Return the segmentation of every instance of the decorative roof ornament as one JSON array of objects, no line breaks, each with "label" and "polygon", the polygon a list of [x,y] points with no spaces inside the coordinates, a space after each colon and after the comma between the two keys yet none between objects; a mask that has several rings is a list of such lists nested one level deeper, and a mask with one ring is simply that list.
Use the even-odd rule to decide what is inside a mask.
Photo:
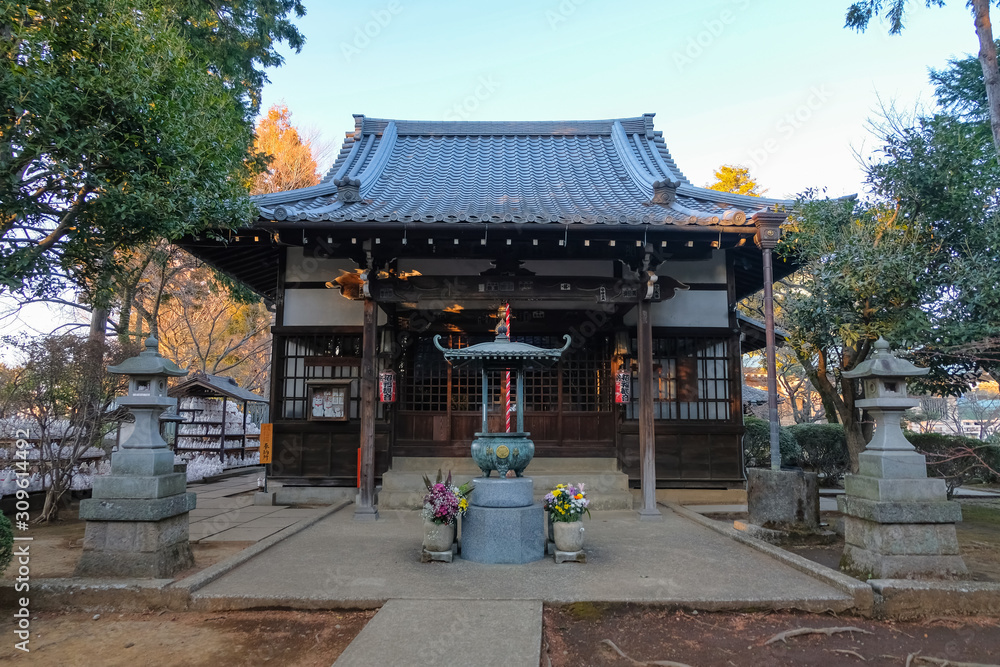
[{"label": "decorative roof ornament", "polygon": [[654,194],[651,203],[657,204],[668,205],[672,204],[676,201],[677,192],[680,182],[675,180],[658,180],[652,183]]},{"label": "decorative roof ornament", "polygon": [[337,187],[337,195],[339,200],[344,203],[351,203],[361,201],[360,190],[361,182],[359,178],[346,177],[334,179],[334,183]]}]

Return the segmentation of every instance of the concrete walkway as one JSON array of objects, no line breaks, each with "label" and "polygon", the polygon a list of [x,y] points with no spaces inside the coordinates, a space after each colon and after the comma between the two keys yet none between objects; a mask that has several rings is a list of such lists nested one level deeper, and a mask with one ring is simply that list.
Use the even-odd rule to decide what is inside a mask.
[{"label": "concrete walkway", "polygon": [[257,490],[257,475],[252,473],[230,477],[216,482],[188,484],[187,490],[197,494],[196,508],[190,512],[190,542],[257,542],[305,518],[316,516],[324,508],[295,509],[284,506],[254,506],[252,493]]},{"label": "concrete walkway", "polygon": [[417,511],[384,511],[381,520],[372,523],[354,522],[350,505],[226,573],[192,595],[192,605],[204,609],[288,606],[294,608],[375,608],[390,600],[524,600],[560,603],[579,601],[638,602],[679,605],[700,609],[792,608],[813,611],[849,609],[854,601],[848,594],[665,508],[662,522],[640,522],[632,511],[601,512],[585,522],[588,563],[555,564],[551,557],[525,565],[482,565],[457,558],[452,564],[419,562],[423,524]]},{"label": "concrete walkway", "polygon": [[855,598],[831,585],[662,506],[663,520],[640,523],[634,511],[606,511],[585,522],[588,562],[556,564],[550,557],[527,565],[483,565],[458,558],[452,563],[420,563],[422,520],[418,511],[383,511],[379,522],[353,522],[353,505],[348,505],[306,529],[278,543],[192,593],[191,608],[209,610],[252,608],[382,608],[336,662],[337,667],[360,665],[401,666],[435,665],[468,658],[483,666],[535,667],[540,659],[543,603],[598,602],[639,602],[708,610],[763,608],[840,612],[854,607]]},{"label": "concrete walkway", "polygon": [[482,601],[455,600],[389,600],[334,663],[336,667],[368,667],[375,666],[437,667],[448,664],[474,664],[478,667],[538,667],[540,660],[542,625],[542,603],[537,601],[488,600]]}]

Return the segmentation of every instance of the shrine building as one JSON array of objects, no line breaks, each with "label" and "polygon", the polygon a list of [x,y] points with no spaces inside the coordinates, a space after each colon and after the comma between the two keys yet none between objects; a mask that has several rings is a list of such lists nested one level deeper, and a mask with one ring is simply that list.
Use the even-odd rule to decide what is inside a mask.
[{"label": "shrine building", "polygon": [[[741,350],[762,336],[737,315],[736,302],[764,287],[764,255],[778,238],[788,201],[729,194],[694,186],[677,167],[651,114],[611,120],[532,122],[435,122],[380,119],[357,115],[333,167],[317,186],[255,197],[260,216],[254,224],[223,239],[187,238],[179,245],[257,292],[276,306],[270,399],[274,443],[270,477],[287,488],[361,488],[361,505],[373,503],[374,489],[397,473],[434,472],[469,457],[469,446],[481,424],[484,397],[477,371],[448,365],[432,339],[440,333],[444,347],[458,348],[493,339],[500,307],[510,304],[510,339],[556,349],[568,333],[573,342],[556,366],[529,371],[524,376],[524,424],[537,449],[528,474],[558,460],[566,481],[573,481],[573,460],[584,470],[606,470],[626,486],[714,489],[743,488]],[[505,409],[498,382],[490,382],[486,398],[491,426],[502,430]],[[796,266],[775,256],[772,275],[777,281]]]}]

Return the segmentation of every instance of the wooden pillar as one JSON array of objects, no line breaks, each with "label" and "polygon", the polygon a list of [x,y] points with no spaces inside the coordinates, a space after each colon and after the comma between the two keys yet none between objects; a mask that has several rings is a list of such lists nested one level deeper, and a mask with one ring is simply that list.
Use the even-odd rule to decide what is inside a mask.
[{"label": "wooden pillar", "polygon": [[638,306],[637,340],[638,344],[639,380],[639,433],[641,482],[643,505],[639,512],[640,521],[660,518],[661,514],[656,505],[655,438],[654,425],[652,347],[652,333],[650,309],[650,301],[642,300]]},{"label": "wooden pillar", "polygon": [[516,385],[516,420],[518,433],[522,433],[525,431],[524,424],[524,371],[523,367],[516,371],[517,376]]},{"label": "wooden pillar", "polygon": [[772,470],[780,470],[781,464],[779,441],[779,421],[777,405],[776,348],[774,329],[773,284],[772,251],[780,239],[781,233],[780,226],[788,214],[774,211],[766,211],[755,214],[753,219],[757,228],[755,241],[762,251],[765,322],[766,361],[769,421],[770,427],[770,457]]},{"label": "wooden pillar", "polygon": [[353,519],[361,521],[370,521],[378,519],[378,511],[374,501],[374,426],[376,410],[375,401],[376,380],[375,375],[375,365],[377,326],[377,309],[375,301],[367,297],[364,301],[363,339],[360,386],[360,420],[361,424],[360,447],[361,451],[360,462],[360,486],[358,500]]}]

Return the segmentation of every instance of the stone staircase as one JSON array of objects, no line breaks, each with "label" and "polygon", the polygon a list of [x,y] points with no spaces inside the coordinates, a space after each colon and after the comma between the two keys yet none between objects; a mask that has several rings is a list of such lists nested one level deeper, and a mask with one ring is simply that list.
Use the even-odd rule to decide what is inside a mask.
[{"label": "stone staircase", "polygon": [[[539,501],[559,483],[583,483],[592,509],[598,510],[633,509],[633,494],[629,491],[627,475],[617,470],[617,461],[612,458],[536,458],[531,461],[524,475],[533,479],[535,499]],[[455,484],[463,483],[482,474],[470,457],[456,458],[416,457],[394,457],[390,470],[383,474],[378,506],[385,509],[420,509],[426,490],[421,476],[426,475],[433,482],[439,468],[445,476],[450,470]]]}]

